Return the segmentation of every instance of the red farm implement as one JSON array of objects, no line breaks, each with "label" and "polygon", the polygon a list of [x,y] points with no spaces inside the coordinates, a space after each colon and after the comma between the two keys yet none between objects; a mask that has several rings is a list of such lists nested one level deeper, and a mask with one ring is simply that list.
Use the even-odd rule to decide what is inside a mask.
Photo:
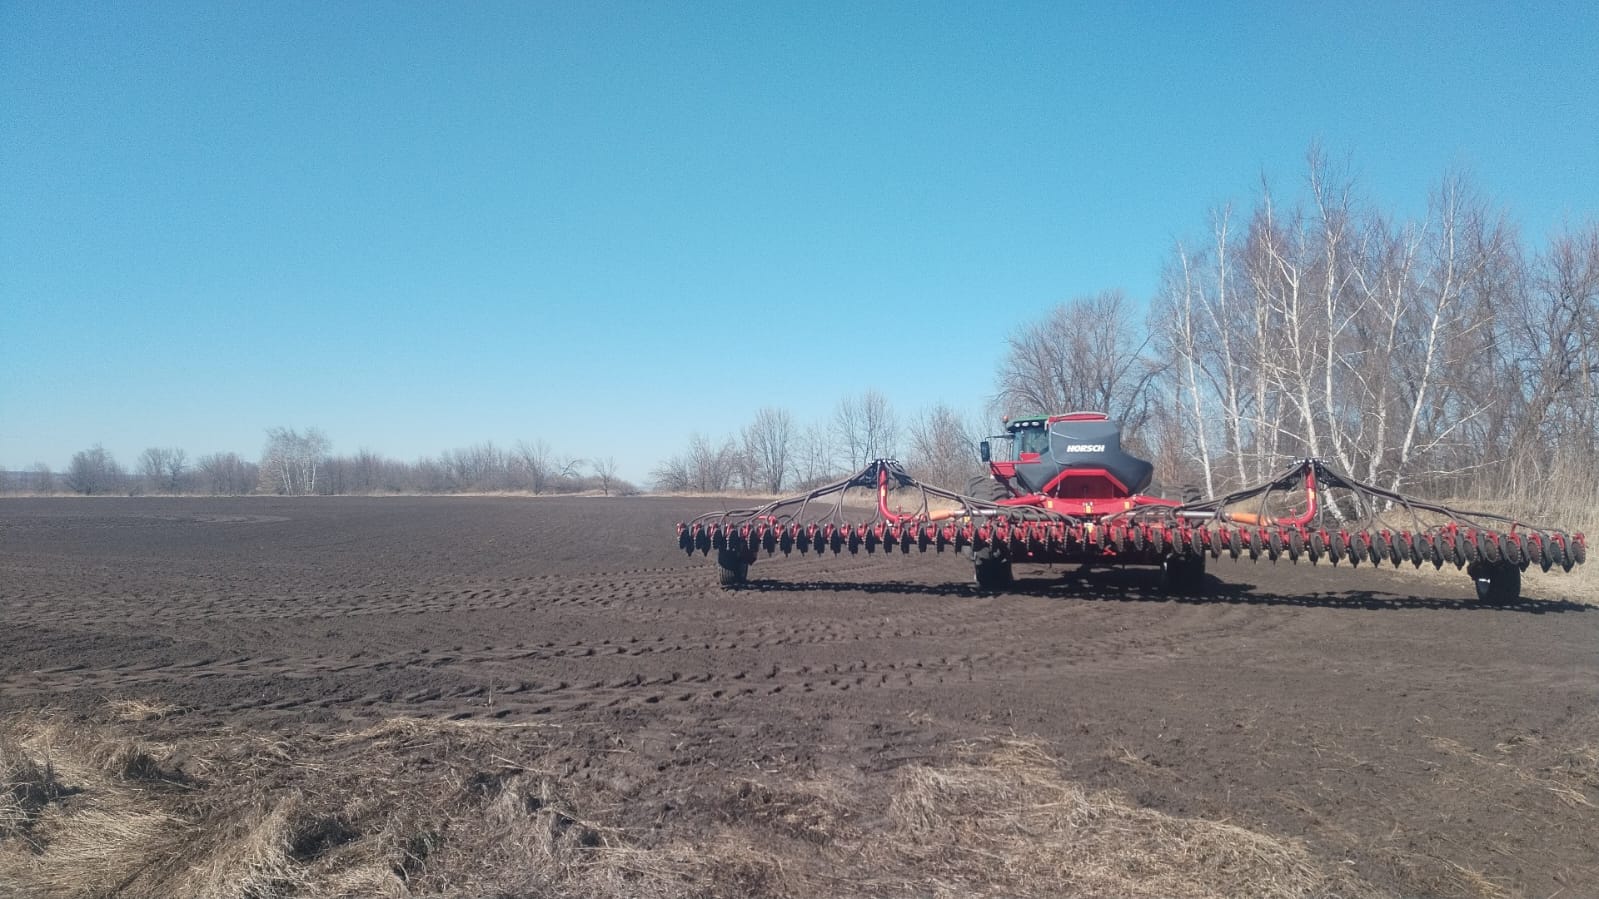
[{"label": "red farm implement", "polygon": [[[1013,460],[992,461],[988,440],[981,445],[990,475],[973,480],[965,495],[918,482],[893,460],[876,460],[851,477],[756,508],[708,514],[677,526],[680,549],[716,554],[723,586],[742,584],[760,554],[955,551],[972,558],[977,586],[998,591],[1010,585],[1014,562],[1158,566],[1170,592],[1194,593],[1202,587],[1206,560],[1221,558],[1361,565],[1450,565],[1467,570],[1483,602],[1508,602],[1520,597],[1521,573],[1528,567],[1569,569],[1585,560],[1585,536],[1411,498],[1354,480],[1317,459],[1304,459],[1266,483],[1216,498],[1181,501],[1142,494],[1151,481],[1152,465],[1121,450],[1119,428],[1098,412],[1011,420],[1003,438],[1014,443]],[[875,508],[861,521],[845,498],[850,491],[875,491]]]}]

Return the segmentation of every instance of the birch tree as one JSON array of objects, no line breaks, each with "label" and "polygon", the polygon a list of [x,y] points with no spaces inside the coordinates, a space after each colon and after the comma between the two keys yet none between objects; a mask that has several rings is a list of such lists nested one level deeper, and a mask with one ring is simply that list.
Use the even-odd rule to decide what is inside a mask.
[{"label": "birch tree", "polygon": [[263,489],[283,495],[310,495],[317,493],[319,471],[330,450],[331,442],[319,428],[310,428],[303,434],[292,428],[278,427],[267,430],[268,437],[260,466]]}]

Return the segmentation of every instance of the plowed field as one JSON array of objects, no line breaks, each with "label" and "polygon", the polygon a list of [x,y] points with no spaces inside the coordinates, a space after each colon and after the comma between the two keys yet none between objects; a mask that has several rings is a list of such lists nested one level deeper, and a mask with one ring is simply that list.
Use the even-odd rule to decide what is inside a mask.
[{"label": "plowed field", "polygon": [[712,562],[677,551],[672,523],[715,508],[718,501],[670,498],[8,499],[0,507],[0,713],[53,708],[90,716],[116,698],[176,704],[196,731],[219,724],[263,730],[335,729],[401,715],[579,725],[621,746],[607,776],[649,784],[653,804],[714,785],[736,771],[778,766],[867,778],[966,741],[1013,735],[1043,743],[1085,787],[1116,789],[1137,803],[1169,814],[1223,821],[1303,843],[1320,859],[1399,895],[1439,893],[1450,869],[1481,878],[1484,895],[1599,896],[1599,608],[1561,600],[1559,576],[1528,576],[1530,599],[1509,607],[1479,607],[1463,574],[1213,562],[1209,597],[1177,601],[1160,594],[1153,571],[1078,572],[1019,565],[1013,593],[982,596],[969,587],[970,564],[952,555],[761,559],[746,590],[718,590]]}]

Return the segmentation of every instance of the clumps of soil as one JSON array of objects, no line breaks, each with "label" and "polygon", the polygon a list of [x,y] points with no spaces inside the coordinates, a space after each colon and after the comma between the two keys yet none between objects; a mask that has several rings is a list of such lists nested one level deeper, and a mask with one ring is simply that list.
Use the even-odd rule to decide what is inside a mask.
[{"label": "clumps of soil", "polygon": [[177,731],[166,716],[64,722],[43,714],[0,721],[0,880],[38,897],[294,897],[521,896],[774,897],[858,894],[881,896],[1358,897],[1378,894],[1300,844],[1227,823],[1164,815],[1109,792],[1089,792],[1063,777],[1062,766],[1038,743],[1003,739],[946,747],[931,760],[878,772],[762,768],[750,775],[704,771],[651,784],[616,738],[567,727],[399,719],[339,734]]}]

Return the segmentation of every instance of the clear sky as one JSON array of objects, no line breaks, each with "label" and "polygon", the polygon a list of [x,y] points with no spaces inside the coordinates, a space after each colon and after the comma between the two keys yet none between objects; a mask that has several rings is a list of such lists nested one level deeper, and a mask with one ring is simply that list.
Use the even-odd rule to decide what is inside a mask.
[{"label": "clear sky", "polygon": [[1467,169],[1534,241],[1599,213],[1599,5],[1586,3],[1159,4],[701,3],[72,3],[0,0],[0,467],[64,466],[73,452],[101,442],[127,466],[149,445],[258,456],[269,426],[322,427],[342,454],[365,446],[406,460],[477,442],[543,439],[573,456],[614,456],[634,481],[696,433],[731,434],[765,404],[788,408],[800,422],[827,417],[841,397],[875,386],[905,415],[937,402],[976,411],[991,393],[1006,334],[1071,296],[1120,287],[1140,301],[1152,295],[1174,240],[1200,235],[1213,205],[1253,202],[1262,176],[1296,191],[1311,141],[1350,161],[1369,193],[1396,210],[1421,209],[1429,186],[1450,169]]}]

